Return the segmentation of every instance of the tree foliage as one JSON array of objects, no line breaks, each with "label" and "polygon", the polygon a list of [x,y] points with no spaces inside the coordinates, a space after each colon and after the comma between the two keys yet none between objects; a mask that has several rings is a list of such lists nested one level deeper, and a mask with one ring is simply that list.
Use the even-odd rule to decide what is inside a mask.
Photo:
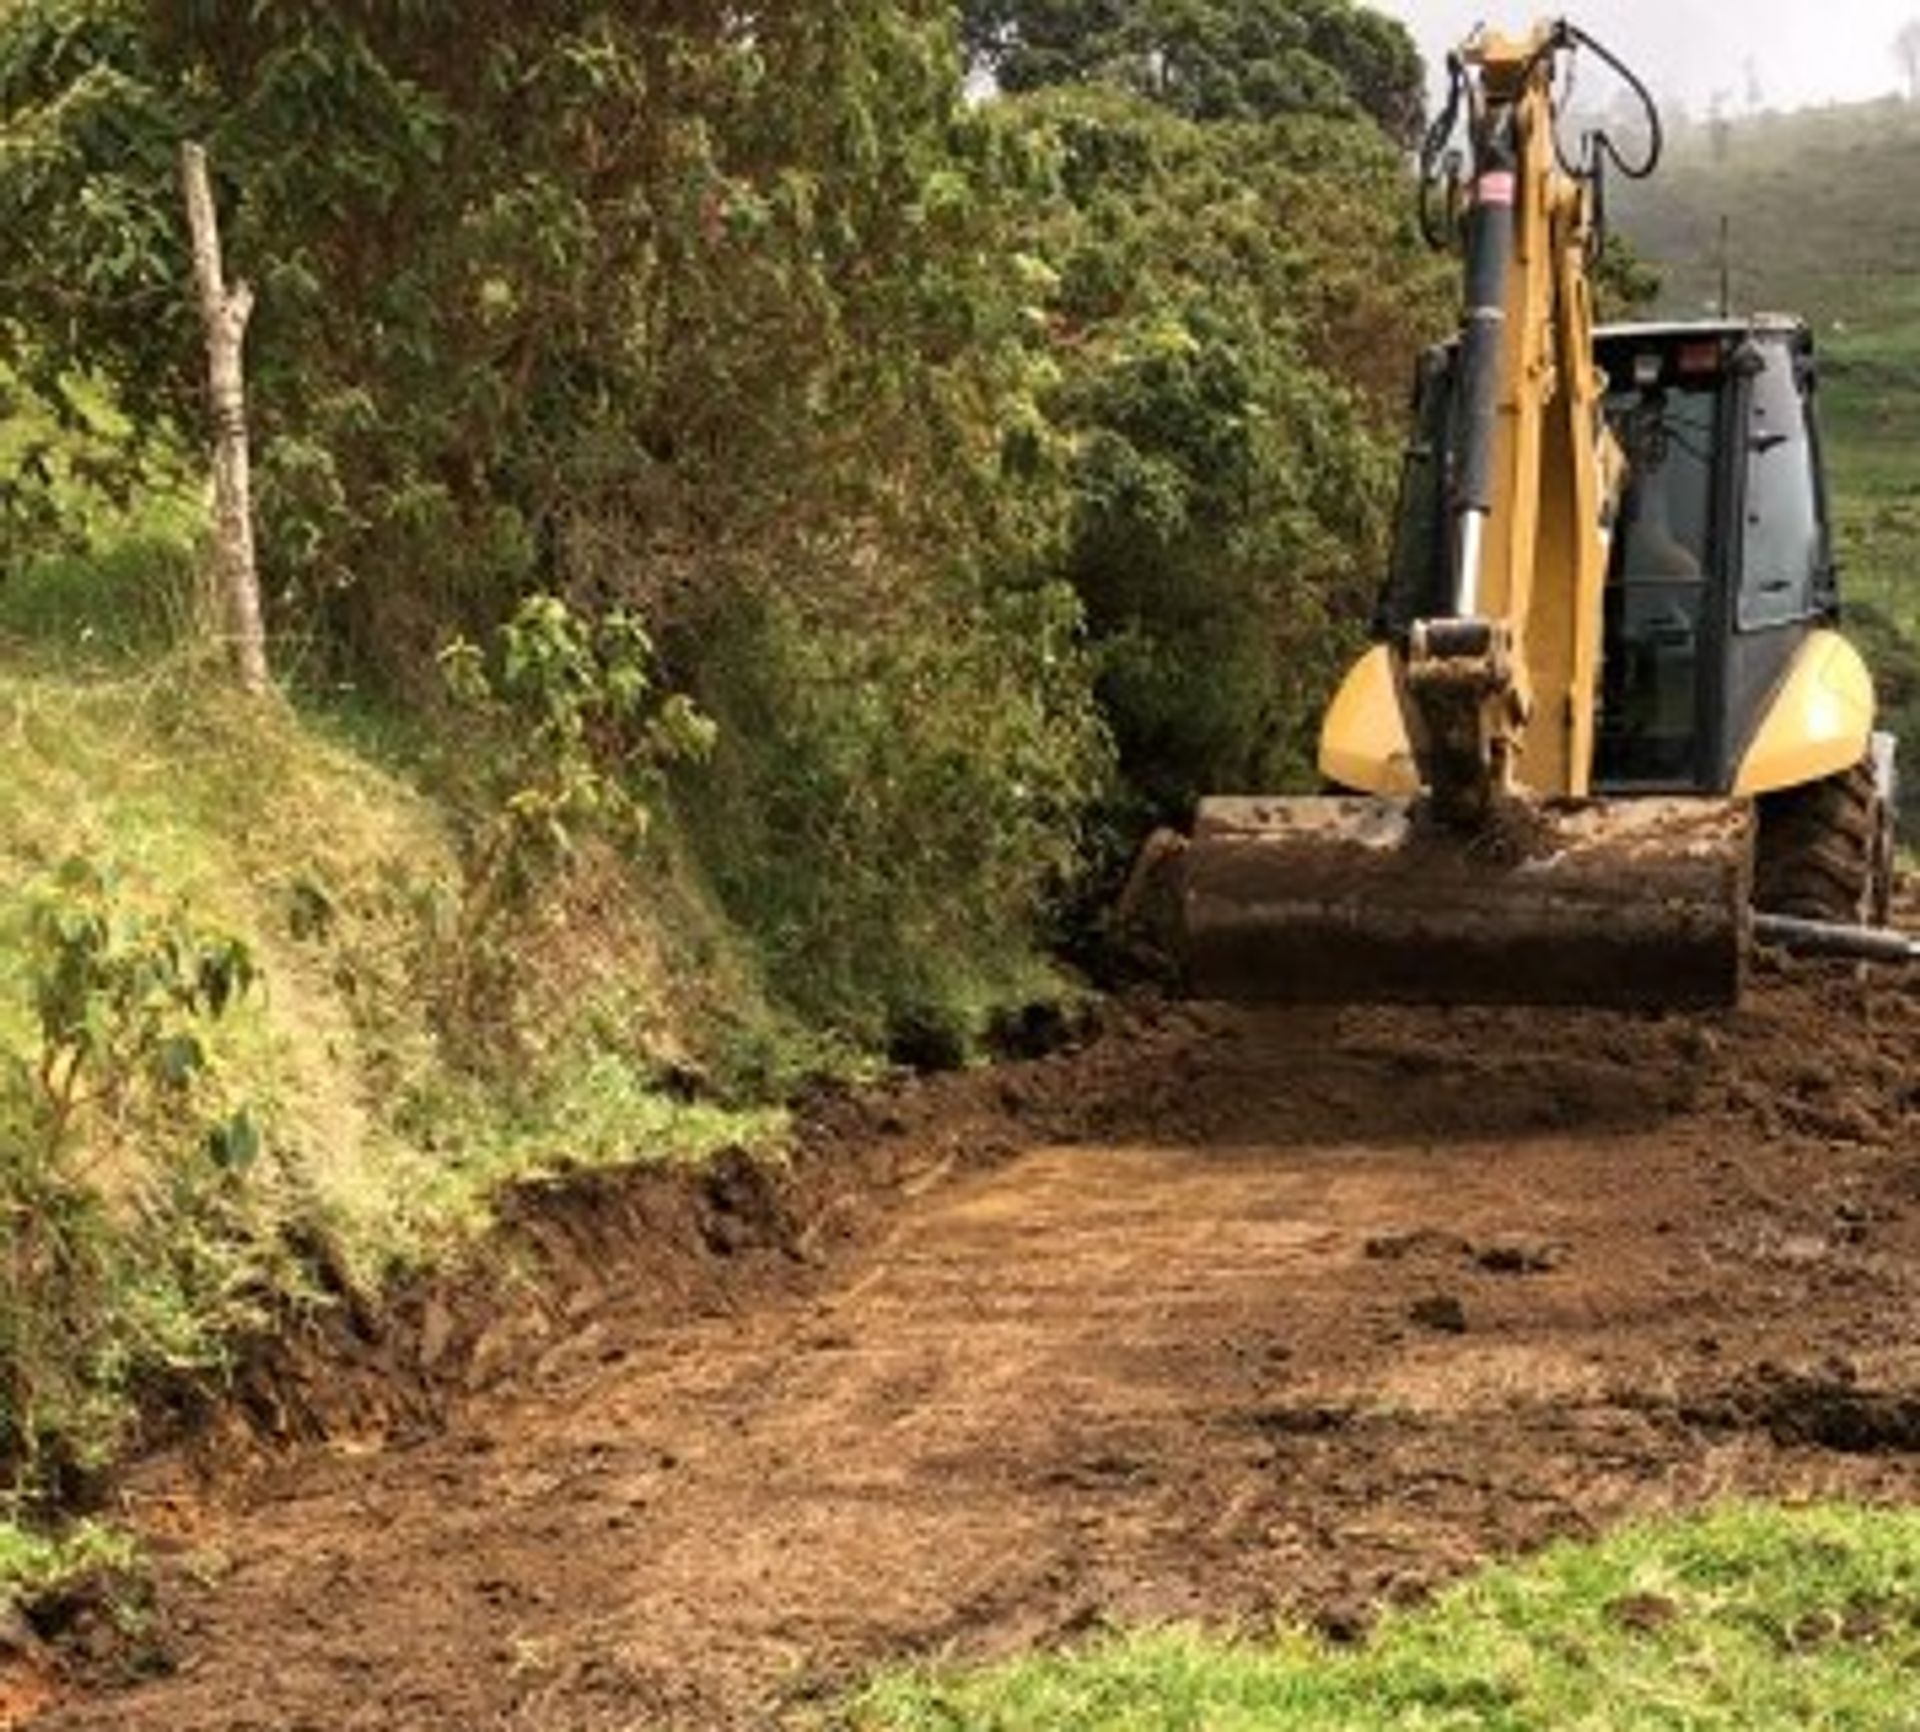
[{"label": "tree foliage", "polygon": [[[1201,788],[1303,776],[1309,722],[1376,564],[1405,359],[1441,303],[1411,236],[1398,150],[1419,116],[1419,65],[1402,30],[1342,0],[1082,0],[1081,5],[889,0],[704,9],[669,0],[363,0],[222,7],[209,0],[21,0],[0,14],[0,354],[49,403],[94,377],[156,438],[197,425],[202,402],[173,160],[183,137],[204,139],[217,171],[229,265],[260,293],[250,344],[264,568],[278,632],[310,647],[309,665],[436,704],[435,655],[451,636],[487,637],[531,595],[643,629],[650,690],[685,693],[715,725],[711,754],[672,773],[671,799],[728,906],[758,934],[779,983],[806,1008],[884,1032],[953,977],[984,994],[1076,872],[1092,813],[1170,811]],[[993,66],[1002,95],[968,100],[966,50]],[[1116,747],[1130,791],[1112,801]]]},{"label": "tree foliage", "polygon": [[1414,234],[1402,166],[1370,122],[1305,114],[1264,122],[1199,122],[1115,89],[1072,85],[1021,99],[1022,122],[1052,151],[1059,177],[1056,201],[1029,233],[1048,274],[1047,325],[1055,382],[1045,406],[1066,451],[1074,514],[1065,567],[1087,611],[1104,703],[1133,800],[1156,817],[1178,819],[1201,792],[1310,784],[1316,713],[1365,614],[1380,564],[1410,340],[1441,329],[1451,289]]},{"label": "tree foliage", "polygon": [[1400,23],[1350,0],[965,0],[965,28],[969,49],[1009,91],[1093,80],[1116,83],[1198,120],[1266,119],[1301,113],[1369,115],[1396,143],[1412,145],[1422,125],[1424,70],[1411,37]]},{"label": "tree foliage", "polygon": [[54,387],[80,363],[107,369],[145,421],[191,424],[199,393],[171,166],[181,136],[206,136],[225,182],[230,254],[262,292],[253,356],[270,558],[280,595],[321,611],[364,660],[418,664],[444,618],[498,613],[528,579],[594,582],[610,528],[669,584],[690,548],[745,541],[774,513],[822,521],[900,494],[903,471],[938,439],[940,359],[975,352],[974,284],[891,267],[934,246],[968,202],[969,141],[950,138],[958,91],[944,9],[873,1],[837,9],[769,8],[752,20],[663,1],[625,5],[277,4],[240,13],[190,0],[49,0],[10,11],[0,36],[0,86],[10,118],[0,208],[19,243],[0,272],[0,300],[35,334],[38,377]]}]

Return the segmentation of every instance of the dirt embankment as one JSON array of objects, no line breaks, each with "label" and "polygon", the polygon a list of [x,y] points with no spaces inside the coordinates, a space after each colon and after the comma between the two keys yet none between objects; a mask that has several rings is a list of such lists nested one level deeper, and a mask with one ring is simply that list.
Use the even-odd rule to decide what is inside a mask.
[{"label": "dirt embankment", "polygon": [[1082,1052],[827,1112],[784,1182],[732,1165],[705,1182],[602,1180],[521,1204],[513,1243],[544,1296],[504,1300],[499,1270],[253,1383],[260,1418],[307,1443],[205,1484],[178,1461],[142,1476],[129,1505],[169,1555],[148,1640],[88,1669],[83,1631],[49,1728],[764,1728],[889,1655],[996,1652],[1122,1620],[1307,1616],[1340,1633],[1482,1560],[1639,1513],[1742,1492],[1912,1499],[1920,1485],[1920,988],[1828,967],[1767,972],[1747,1009],[1721,1019],[1482,1012],[1145,1013]]}]

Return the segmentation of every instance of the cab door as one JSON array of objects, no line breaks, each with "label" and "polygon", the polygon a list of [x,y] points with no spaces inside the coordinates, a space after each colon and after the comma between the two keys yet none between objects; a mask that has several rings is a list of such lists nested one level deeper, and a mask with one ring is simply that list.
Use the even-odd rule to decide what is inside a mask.
[{"label": "cab door", "polygon": [[1595,781],[1603,791],[1703,791],[1715,781],[1724,618],[1726,539],[1719,531],[1726,494],[1726,382],[1719,372],[1690,377],[1680,372],[1670,351],[1656,349],[1628,361],[1633,384],[1607,398],[1607,417],[1627,456],[1629,471],[1617,518],[1605,601],[1605,639]]},{"label": "cab door", "polygon": [[1741,448],[1735,455],[1736,581],[1730,598],[1720,759],[1714,766],[1717,787],[1729,787],[1798,648],[1814,628],[1838,617],[1837,586],[1819,446],[1811,340],[1803,328],[1765,333],[1743,345],[1737,356]]}]

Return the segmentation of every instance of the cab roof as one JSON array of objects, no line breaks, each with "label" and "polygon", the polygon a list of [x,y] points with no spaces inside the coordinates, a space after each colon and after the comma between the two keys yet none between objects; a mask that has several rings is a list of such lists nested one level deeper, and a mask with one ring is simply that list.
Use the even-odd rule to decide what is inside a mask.
[{"label": "cab roof", "polygon": [[1715,337],[1742,337],[1751,335],[1782,336],[1811,339],[1806,320],[1793,315],[1763,312],[1738,317],[1684,320],[1630,322],[1601,325],[1595,331],[1596,340],[1612,342],[1638,342],[1653,345]]}]

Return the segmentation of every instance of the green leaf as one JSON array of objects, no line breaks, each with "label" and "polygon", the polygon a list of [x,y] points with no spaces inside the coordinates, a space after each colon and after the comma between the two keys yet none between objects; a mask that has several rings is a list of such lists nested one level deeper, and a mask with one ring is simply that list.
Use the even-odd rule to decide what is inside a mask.
[{"label": "green leaf", "polygon": [[242,1107],[227,1120],[209,1129],[206,1140],[207,1153],[212,1162],[224,1172],[243,1173],[256,1162],[262,1150],[262,1137],[258,1126],[249,1109]]},{"label": "green leaf", "polygon": [[175,1090],[183,1090],[206,1066],[207,1056],[200,1039],[189,1033],[177,1033],[162,1040],[154,1056],[153,1069],[163,1086]]}]

